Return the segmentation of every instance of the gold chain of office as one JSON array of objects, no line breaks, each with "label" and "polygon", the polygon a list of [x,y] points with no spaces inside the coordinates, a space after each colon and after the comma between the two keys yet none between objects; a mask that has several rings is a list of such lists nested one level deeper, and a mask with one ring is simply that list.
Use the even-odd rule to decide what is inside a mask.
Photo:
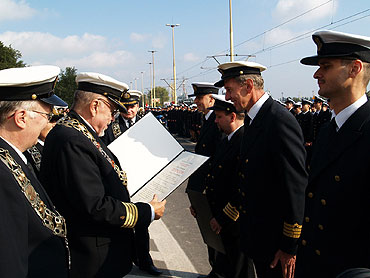
[{"label": "gold chain of office", "polygon": [[27,151],[31,156],[37,170],[40,171],[41,162],[41,158],[42,156],[40,152],[36,146],[32,146],[31,148],[27,149]]},{"label": "gold chain of office", "polygon": [[66,116],[57,122],[57,124],[76,129],[76,130],[80,132],[88,138],[94,145],[108,162],[111,164],[118,176],[124,186],[127,187],[127,177],[126,173],[122,170],[121,170],[117,164],[115,164],[114,160],[110,158],[108,154],[104,151],[100,144],[93,136],[86,127],[82,124],[76,119],[74,119],[68,116]]},{"label": "gold chain of office", "polygon": [[61,237],[66,238],[67,232],[66,225],[64,217],[60,215],[57,211],[54,212],[47,208],[44,202],[40,199],[39,195],[35,190],[30,181],[26,176],[20,165],[18,164],[10,154],[8,150],[0,148],[0,159],[10,170],[21,189],[26,198],[36,213],[40,218],[44,226],[51,230],[54,235]]}]

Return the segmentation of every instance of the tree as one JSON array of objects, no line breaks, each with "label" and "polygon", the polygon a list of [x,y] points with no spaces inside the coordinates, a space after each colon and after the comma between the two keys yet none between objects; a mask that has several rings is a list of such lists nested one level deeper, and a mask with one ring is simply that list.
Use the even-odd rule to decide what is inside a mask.
[{"label": "tree", "polygon": [[18,50],[12,48],[11,45],[7,46],[5,46],[0,40],[0,70],[10,68],[19,67],[24,67],[27,65],[21,60],[19,60],[22,56],[21,52]]},{"label": "tree", "polygon": [[62,70],[62,71],[59,76],[58,81],[55,87],[55,94],[62,98],[64,101],[68,103],[69,107],[70,107],[73,101],[74,93],[77,88],[77,85],[75,79],[76,79],[77,71],[78,70],[73,67],[66,67],[65,71]]},{"label": "tree", "polygon": [[160,99],[160,103],[157,103],[156,106],[163,106],[163,103],[169,101],[169,93],[167,89],[163,87],[157,86],[159,87],[155,87],[155,97]]}]

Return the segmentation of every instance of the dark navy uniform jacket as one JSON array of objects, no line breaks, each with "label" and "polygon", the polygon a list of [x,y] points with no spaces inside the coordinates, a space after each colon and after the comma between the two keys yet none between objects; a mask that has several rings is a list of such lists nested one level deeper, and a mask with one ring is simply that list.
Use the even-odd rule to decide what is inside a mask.
[{"label": "dark navy uniform jacket", "polygon": [[241,149],[239,174],[240,178],[240,187],[241,205],[238,209],[241,213],[240,222],[241,226],[242,244],[243,249],[252,259],[268,262],[267,268],[272,261],[276,252],[280,249],[286,253],[295,254],[297,247],[297,242],[301,232],[304,209],[304,194],[307,183],[307,174],[305,170],[305,154],[302,131],[293,115],[286,109],[269,97],[263,105],[249,126],[244,126],[244,135]]},{"label": "dark navy uniform jacket", "polygon": [[322,127],[318,138],[314,147],[308,186],[306,193],[306,205],[304,222],[300,248],[297,257],[298,277],[335,277],[341,272],[347,269],[358,267],[370,268],[370,188],[369,184],[370,166],[370,105],[369,100],[353,114],[348,119],[336,133],[330,123]]},{"label": "dark navy uniform jacket", "polygon": [[[132,228],[141,226],[146,228],[151,222],[151,209],[148,203],[130,203],[129,193],[111,164],[88,138],[76,129],[57,124],[50,132],[46,138],[41,167],[41,177],[50,196],[67,220],[68,236],[70,243],[72,263],[71,277],[122,277],[130,271],[132,266],[131,254],[132,250],[133,232]],[[94,131],[86,125],[82,118],[72,110],[69,116],[84,125],[109,157],[116,165],[120,164]]]},{"label": "dark navy uniform jacket", "polygon": [[[43,225],[41,219],[36,213],[29,202],[26,198],[15,178],[6,165],[0,160],[0,176],[1,180],[0,193],[0,220],[1,224],[0,233],[1,246],[0,251],[0,277],[19,277],[38,278],[43,277],[47,278],[52,277],[68,278],[67,254],[64,239],[54,235],[52,231]],[[50,210],[54,211],[54,207],[48,196],[39,182],[13,148],[0,138],[0,148],[8,150],[11,156],[21,167],[23,171],[42,200]]]},{"label": "dark navy uniform jacket", "polygon": [[237,189],[238,176],[236,166],[239,160],[240,146],[244,130],[244,126],[241,126],[233,135],[229,142],[227,137],[222,140],[214,156],[210,160],[208,164],[208,171],[205,182],[206,188],[206,194],[209,201],[212,214],[223,228],[235,222],[238,218],[238,212],[231,209],[228,205],[229,202],[234,200]]},{"label": "dark navy uniform jacket", "polygon": [[[210,157],[215,153],[218,146],[221,140],[221,133],[217,126],[218,125],[214,122],[216,117],[213,111],[208,120],[204,120],[202,128],[201,128],[197,143],[195,147],[195,153],[198,154]],[[207,169],[207,162],[200,167],[191,175],[189,179],[187,188],[197,191],[203,191],[205,186],[204,181]]]}]

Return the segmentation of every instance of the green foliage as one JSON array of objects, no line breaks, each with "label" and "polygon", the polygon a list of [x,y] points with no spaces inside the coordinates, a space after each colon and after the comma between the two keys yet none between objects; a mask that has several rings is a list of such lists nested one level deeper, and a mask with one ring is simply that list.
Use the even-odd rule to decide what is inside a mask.
[{"label": "green foliage", "polygon": [[66,67],[66,69],[60,73],[55,89],[55,94],[62,98],[64,101],[68,103],[69,107],[70,107],[73,101],[74,93],[77,88],[77,85],[75,79],[76,79],[77,71],[78,70],[73,67]]},{"label": "green foliage", "polygon": [[5,46],[0,40],[0,70],[17,67],[25,67],[26,65],[21,59],[22,55],[20,51],[12,48],[11,45],[7,46]]},{"label": "green foliage", "polygon": [[160,99],[160,103],[158,103],[157,102],[156,107],[163,106],[163,103],[169,101],[169,93],[167,89],[163,87],[157,86],[159,87],[155,87],[155,97]]}]

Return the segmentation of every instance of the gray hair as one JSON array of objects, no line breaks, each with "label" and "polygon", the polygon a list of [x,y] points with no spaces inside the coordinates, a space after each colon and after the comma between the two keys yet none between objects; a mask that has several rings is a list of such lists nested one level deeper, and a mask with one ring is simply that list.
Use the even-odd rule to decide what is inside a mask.
[{"label": "gray hair", "polygon": [[31,118],[35,118],[35,113],[31,112],[31,110],[34,110],[38,108],[38,104],[37,101],[32,100],[29,100],[25,101],[0,101],[0,126],[1,126],[6,122],[7,118],[17,111],[18,110],[22,109],[26,110],[30,112],[29,114]]},{"label": "gray hair", "polygon": [[97,98],[98,94],[90,92],[80,90],[76,90],[74,96],[73,105],[72,103],[71,110],[73,110],[78,109],[84,107],[85,107],[91,103],[91,101]]},{"label": "gray hair", "polygon": [[249,79],[252,80],[253,83],[255,88],[263,90],[264,88],[264,81],[261,75],[253,74],[248,74],[246,75],[242,75],[235,77],[235,80],[241,85],[245,85],[247,80]]}]

